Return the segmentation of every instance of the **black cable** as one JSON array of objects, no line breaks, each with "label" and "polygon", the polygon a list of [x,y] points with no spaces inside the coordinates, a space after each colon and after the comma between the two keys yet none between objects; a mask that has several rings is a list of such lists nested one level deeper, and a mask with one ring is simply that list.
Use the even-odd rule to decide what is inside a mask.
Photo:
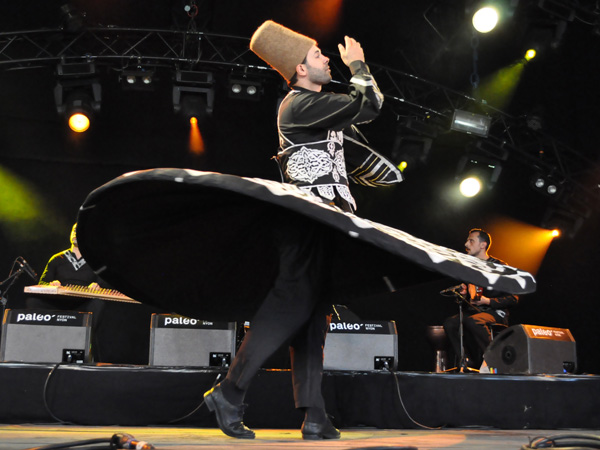
[{"label": "black cable", "polygon": [[385,369],[389,371],[392,375],[394,379],[399,400],[404,412],[410,421],[416,425],[422,428],[430,430],[439,430],[443,428],[443,426],[437,427],[430,427],[422,424],[413,419],[407,410],[403,401],[399,383],[396,373],[391,370],[387,361],[384,362]]},{"label": "black cable", "polygon": [[[600,448],[600,447],[596,446],[591,447],[589,446],[568,446],[566,447],[561,445],[561,446],[554,447],[556,446],[548,447],[540,447],[543,448],[554,448],[562,450],[591,450]],[[531,447],[528,445],[523,445],[520,450],[527,450],[541,448],[539,447]]]},{"label": "black cable", "polygon": [[[205,402],[204,397],[202,401],[202,402],[190,412],[183,416],[173,420],[166,422],[169,424],[173,424],[181,421],[189,417],[199,410],[204,404]],[[211,387],[211,389],[215,387],[223,374],[224,373],[219,373],[213,383]]]},{"label": "black cable", "polygon": [[567,434],[565,435],[557,435],[545,437],[540,436],[530,439],[529,445],[522,445],[521,450],[549,448],[557,448],[565,450],[578,449],[600,449],[600,436],[590,435]]},{"label": "black cable", "polygon": [[64,364],[61,362],[55,365],[51,370],[48,375],[44,384],[43,393],[43,399],[44,405],[46,410],[52,418],[61,424],[67,425],[71,425],[74,423],[64,421],[56,416],[51,410],[47,401],[47,397],[48,387],[50,380],[52,376],[61,364]]},{"label": "black cable", "polygon": [[[53,444],[45,446],[29,448],[22,450],[46,450],[67,449],[79,446],[87,445],[92,444],[96,444],[105,443],[110,445],[111,439],[112,438],[99,438],[87,440],[76,441],[68,443],[58,444]],[[89,447],[97,449],[102,447]],[[106,446],[107,450],[111,446]]]}]

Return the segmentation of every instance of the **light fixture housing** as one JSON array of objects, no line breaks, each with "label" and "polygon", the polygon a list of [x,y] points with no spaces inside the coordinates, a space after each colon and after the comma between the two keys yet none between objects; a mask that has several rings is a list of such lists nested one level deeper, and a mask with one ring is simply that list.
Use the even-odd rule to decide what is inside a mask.
[{"label": "light fixture housing", "polygon": [[565,189],[565,180],[555,174],[548,174],[541,172],[535,172],[530,179],[530,185],[533,190],[551,198],[557,199],[562,196]]},{"label": "light fixture housing", "polygon": [[261,98],[264,91],[263,85],[260,80],[251,78],[245,74],[232,74],[228,80],[228,98],[252,101],[259,101]]},{"label": "light fixture housing", "polygon": [[455,179],[461,182],[468,178],[476,178],[481,184],[483,189],[491,190],[497,182],[503,169],[501,162],[498,160],[484,156],[475,154],[466,154],[458,161]]},{"label": "light fixture housing", "polygon": [[[91,123],[95,115],[99,113],[101,109],[102,91],[101,85],[96,73],[96,69],[94,63],[62,63],[58,65],[56,70],[57,82],[54,89],[54,95],[57,112],[66,119],[71,127],[70,120],[72,115],[77,113],[85,115]],[[86,130],[77,130],[79,132]]]},{"label": "light fixture housing", "polygon": [[477,114],[456,109],[453,114],[452,121],[450,127],[451,130],[453,130],[484,137],[488,137],[491,125],[491,117],[485,115]]},{"label": "light fixture housing", "polygon": [[565,207],[559,207],[550,207],[547,209],[541,222],[541,227],[550,230],[559,230],[561,236],[565,236],[572,239],[581,228],[585,220],[585,217]]},{"label": "light fixture housing", "polygon": [[119,76],[119,80],[123,89],[130,90],[154,90],[155,88],[156,75],[153,69],[141,67],[137,67],[135,68],[123,68]]},{"label": "light fixture housing", "polygon": [[212,115],[214,107],[214,75],[210,72],[182,71],[176,71],[173,89],[173,102],[174,112],[183,116],[186,121],[189,121],[192,117],[196,117],[200,122],[207,117]]}]

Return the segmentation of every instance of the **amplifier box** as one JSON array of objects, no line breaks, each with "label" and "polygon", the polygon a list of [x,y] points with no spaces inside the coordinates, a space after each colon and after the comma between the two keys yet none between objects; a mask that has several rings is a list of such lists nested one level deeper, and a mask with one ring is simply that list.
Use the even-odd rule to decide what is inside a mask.
[{"label": "amplifier box", "polygon": [[196,319],[173,314],[153,314],[151,320],[149,364],[157,366],[188,366],[207,367],[211,366],[228,367],[235,356],[236,344],[236,322],[215,322]]},{"label": "amplifier box", "polygon": [[498,334],[487,348],[484,354],[484,359],[487,365],[497,373],[516,374],[554,374],[573,373],[577,368],[576,344],[571,332],[567,329],[522,324],[509,327]]},{"label": "amplifier box", "polygon": [[394,321],[341,321],[333,322],[332,320],[326,339],[324,349],[324,370],[346,370],[361,371],[380,370],[386,368],[393,370],[397,369],[398,357],[398,346],[396,325]]},{"label": "amplifier box", "polygon": [[92,314],[88,312],[70,311],[55,311],[35,309],[12,310],[7,308],[3,319],[0,352],[0,361],[7,361],[53,363],[65,362],[82,363],[89,361],[91,332]]}]

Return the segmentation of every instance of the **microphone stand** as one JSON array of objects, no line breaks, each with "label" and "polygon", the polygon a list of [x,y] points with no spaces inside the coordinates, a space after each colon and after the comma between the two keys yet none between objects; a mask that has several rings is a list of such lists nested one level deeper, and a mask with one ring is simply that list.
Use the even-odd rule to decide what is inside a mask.
[{"label": "microphone stand", "polygon": [[448,369],[444,372],[450,372],[457,371],[461,373],[470,372],[478,372],[478,370],[473,368],[468,367],[466,360],[465,350],[464,345],[464,327],[463,320],[464,316],[463,311],[463,303],[467,301],[465,296],[455,290],[451,292],[455,298],[459,306],[459,329],[460,355],[459,365],[451,369]]},{"label": "microphone stand", "polygon": [[[0,342],[2,338],[2,330],[5,312],[7,303],[7,299],[5,296],[10,288],[18,278],[24,271],[23,268],[19,268],[16,272],[11,272],[5,280],[0,282],[0,309],[1,313],[0,318]],[[3,286],[7,283],[9,283],[7,287],[3,291]]]},{"label": "microphone stand", "polygon": [[463,309],[463,303],[467,300],[464,296],[457,292],[454,293],[457,298],[457,302],[459,305],[459,327],[460,349],[460,355],[459,372],[463,373],[467,371],[478,371],[471,368],[467,366],[464,344],[464,329],[463,316],[464,318]]}]

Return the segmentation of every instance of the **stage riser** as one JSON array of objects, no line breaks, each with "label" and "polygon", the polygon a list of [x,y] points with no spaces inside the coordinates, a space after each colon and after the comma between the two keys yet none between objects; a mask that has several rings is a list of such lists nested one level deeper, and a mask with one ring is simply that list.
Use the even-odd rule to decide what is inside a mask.
[{"label": "stage riser", "polygon": [[[600,418],[597,413],[596,393],[600,391],[600,376],[522,376],[467,374],[441,374],[396,372],[406,408],[415,420],[427,426],[465,427],[480,426],[508,429],[536,428],[541,429],[575,428],[600,429]],[[202,401],[202,394],[212,386],[219,371],[182,368],[158,368],[146,366],[90,365],[68,365],[59,367],[50,378],[46,394],[47,402],[54,416],[61,420],[83,425],[118,425],[125,426],[166,425],[195,409]],[[417,428],[406,416],[397,397],[393,374],[386,372],[362,372],[330,371],[324,373],[323,384],[327,409],[340,428],[363,426],[396,429]],[[56,420],[45,409],[43,397],[45,383],[49,373],[55,366],[51,364],[21,364],[1,363],[0,368],[0,385],[3,391],[0,397],[0,422],[5,423],[52,423]],[[254,428],[299,428],[303,416],[293,408],[290,372],[260,370],[245,399],[249,405],[244,421]],[[179,424],[200,427],[217,427],[213,416],[204,406]]]}]

